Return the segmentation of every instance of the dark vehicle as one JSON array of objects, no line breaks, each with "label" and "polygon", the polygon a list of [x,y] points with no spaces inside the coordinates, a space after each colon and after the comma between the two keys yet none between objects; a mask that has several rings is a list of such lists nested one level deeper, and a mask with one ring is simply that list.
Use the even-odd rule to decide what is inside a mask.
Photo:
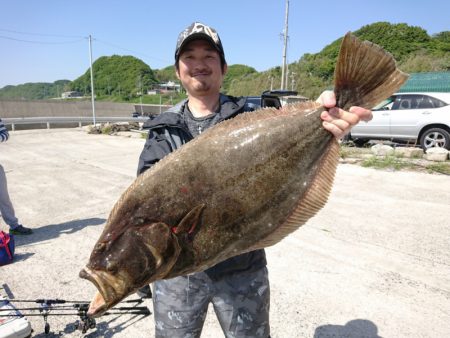
[{"label": "dark vehicle", "polygon": [[296,91],[280,90],[271,90],[273,91],[268,90],[263,92],[260,96],[247,96],[247,102],[255,106],[254,108],[256,109],[268,107],[274,107],[278,109],[282,106],[281,97],[290,96],[294,96],[298,94]]}]

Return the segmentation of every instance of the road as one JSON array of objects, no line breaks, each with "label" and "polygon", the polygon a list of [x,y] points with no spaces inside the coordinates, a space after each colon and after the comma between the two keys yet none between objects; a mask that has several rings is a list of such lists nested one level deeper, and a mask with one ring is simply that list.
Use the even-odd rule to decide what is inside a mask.
[{"label": "road", "polygon": [[[409,172],[380,171],[342,163],[338,168],[335,182],[328,204],[303,227],[267,251],[271,288],[271,326],[273,338],[300,337],[450,337],[450,179],[444,175]],[[78,272],[86,263],[92,248],[114,203],[135,177],[138,156],[145,141],[139,137],[90,135],[81,129],[12,131],[9,141],[0,145],[0,161],[7,173],[10,194],[21,222],[34,229],[34,235],[17,238],[16,261],[0,268],[0,284],[6,283],[17,299],[56,298],[72,300],[89,300],[96,291],[92,284],[78,277]],[[87,337],[153,337],[153,317],[141,318],[123,315],[99,318],[96,330],[89,331]],[[82,337],[69,324],[75,322],[76,317],[49,317],[52,334],[46,337]],[[201,337],[214,338],[223,336],[211,308]],[[29,317],[36,337],[43,337],[44,321],[39,317]],[[146,300],[145,305],[152,309],[151,302]],[[2,221],[1,228],[7,230]]]}]

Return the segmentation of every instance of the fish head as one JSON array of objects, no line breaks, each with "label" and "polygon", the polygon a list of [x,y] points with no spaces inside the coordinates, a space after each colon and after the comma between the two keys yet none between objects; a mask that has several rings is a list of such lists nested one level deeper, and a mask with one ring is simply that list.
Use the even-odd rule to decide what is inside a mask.
[{"label": "fish head", "polygon": [[157,222],[141,226],[127,227],[124,232],[116,236],[106,233],[97,242],[91,254],[90,259],[86,267],[80,271],[80,277],[89,280],[97,287],[98,291],[91,302],[88,312],[88,316],[98,317],[117,303],[143,286],[157,279],[161,279],[168,274],[176,261],[181,250],[176,237],[166,223]]}]

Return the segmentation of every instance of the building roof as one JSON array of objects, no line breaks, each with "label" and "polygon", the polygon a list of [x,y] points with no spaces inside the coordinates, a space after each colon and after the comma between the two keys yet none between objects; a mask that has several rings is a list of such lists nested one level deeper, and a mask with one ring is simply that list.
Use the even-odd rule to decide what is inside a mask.
[{"label": "building roof", "polygon": [[425,92],[423,91],[432,92],[450,92],[450,72],[424,72],[422,73],[411,73],[409,78],[405,84],[400,88],[398,92]]}]

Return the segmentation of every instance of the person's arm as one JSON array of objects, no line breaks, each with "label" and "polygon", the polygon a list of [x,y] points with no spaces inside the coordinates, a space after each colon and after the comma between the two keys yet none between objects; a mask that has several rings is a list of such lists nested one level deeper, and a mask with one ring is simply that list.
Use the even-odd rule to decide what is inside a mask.
[{"label": "person's arm", "polygon": [[0,142],[4,142],[8,140],[9,136],[9,135],[8,131],[4,125],[0,118]]},{"label": "person's arm", "polygon": [[316,100],[330,110],[321,113],[321,117],[323,120],[323,127],[332,133],[338,140],[349,132],[354,125],[361,121],[369,121],[373,118],[371,110],[360,107],[355,107],[357,106],[350,107],[349,111],[345,111],[339,108],[335,107],[336,103],[335,95],[333,91],[325,91],[319,96],[320,97]]},{"label": "person's arm", "polygon": [[165,138],[156,131],[150,130],[149,135],[139,158],[137,173],[139,175],[150,168],[156,163],[168,154],[173,151],[173,150],[170,144]]}]

